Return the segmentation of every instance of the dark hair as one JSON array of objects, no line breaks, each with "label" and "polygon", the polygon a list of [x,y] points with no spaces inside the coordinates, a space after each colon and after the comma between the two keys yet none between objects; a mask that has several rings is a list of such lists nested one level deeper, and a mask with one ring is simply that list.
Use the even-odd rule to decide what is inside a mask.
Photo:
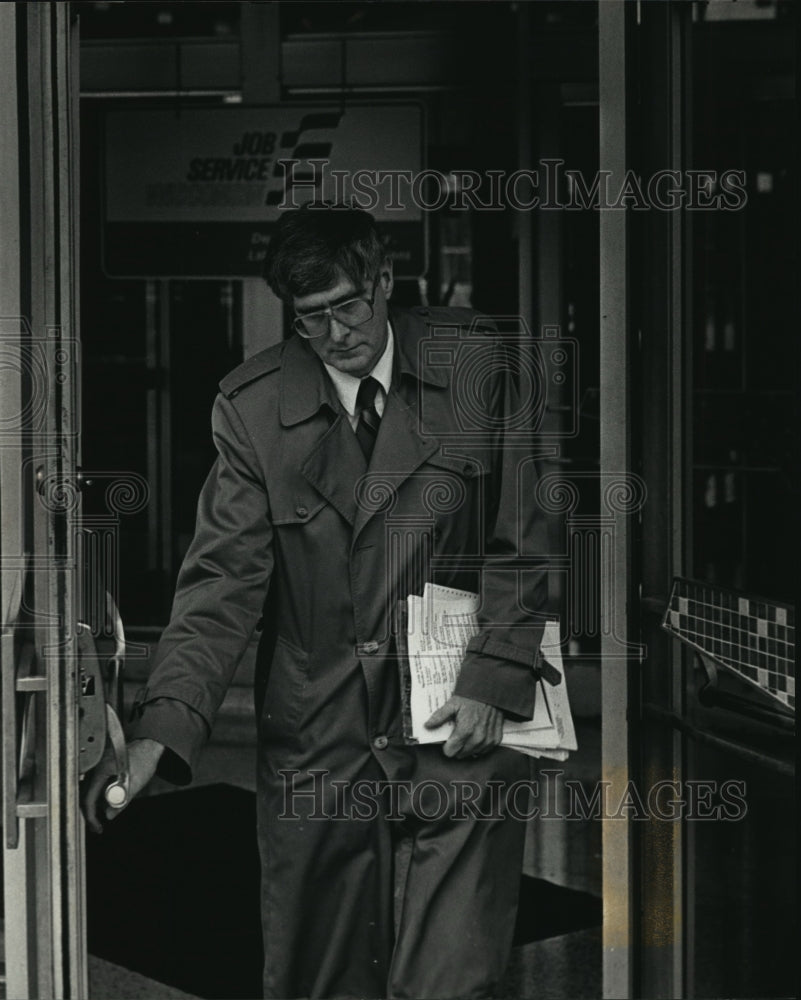
[{"label": "dark hair", "polygon": [[307,203],[300,208],[285,212],[280,218],[268,246],[262,274],[272,291],[284,301],[326,290],[338,282],[344,274],[356,287],[375,277],[387,255],[374,219],[367,211],[345,205],[332,205],[325,203]]}]

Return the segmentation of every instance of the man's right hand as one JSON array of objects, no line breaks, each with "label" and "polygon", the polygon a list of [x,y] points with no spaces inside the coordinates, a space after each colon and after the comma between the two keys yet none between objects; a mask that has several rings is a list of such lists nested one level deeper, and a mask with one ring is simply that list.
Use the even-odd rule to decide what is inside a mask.
[{"label": "man's right hand", "polygon": [[104,792],[107,786],[118,775],[114,755],[109,746],[98,764],[83,781],[81,788],[81,801],[83,813],[89,829],[96,833],[103,833],[103,820],[113,820],[154,776],[159,761],[164,751],[164,746],[159,742],[149,739],[138,739],[130,742],[127,747],[128,751],[130,780],[128,801],[121,808],[115,808],[106,804]]}]

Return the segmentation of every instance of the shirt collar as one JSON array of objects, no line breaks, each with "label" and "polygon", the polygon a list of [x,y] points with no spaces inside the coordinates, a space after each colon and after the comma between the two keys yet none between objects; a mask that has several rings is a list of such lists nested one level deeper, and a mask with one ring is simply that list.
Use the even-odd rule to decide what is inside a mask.
[{"label": "shirt collar", "polygon": [[[356,400],[361,378],[342,372],[324,362],[324,367],[332,381],[343,407],[350,416],[354,416],[356,412]],[[387,322],[388,334],[384,351],[375,366],[368,374],[377,380],[384,391],[385,396],[388,396],[392,380],[393,367],[394,339],[392,325]]]},{"label": "shirt collar", "polygon": [[[325,366],[306,340],[294,334],[281,347],[280,361],[281,371],[281,397],[280,410],[282,426],[289,427],[311,418],[325,404],[336,412],[341,404],[332,379],[327,376]],[[424,347],[432,335],[432,326],[441,327],[442,323],[435,311],[421,308],[411,310],[395,309],[390,305],[391,328],[396,352],[394,377],[398,383],[403,375],[436,387],[448,386],[449,377],[443,364],[431,364],[425,355]],[[251,369],[251,380],[263,372],[274,368],[265,367],[265,359],[274,359],[274,348],[269,348],[251,360],[256,367]],[[455,335],[459,335],[458,326],[451,320]]]}]

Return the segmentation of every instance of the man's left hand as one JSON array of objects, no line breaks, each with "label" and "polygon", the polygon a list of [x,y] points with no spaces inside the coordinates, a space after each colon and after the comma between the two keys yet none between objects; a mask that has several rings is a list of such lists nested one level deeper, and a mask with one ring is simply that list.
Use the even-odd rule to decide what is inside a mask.
[{"label": "man's left hand", "polygon": [[503,714],[501,710],[491,705],[461,696],[453,695],[446,704],[432,714],[425,724],[427,728],[435,728],[450,720],[454,722],[453,731],[443,747],[445,756],[461,758],[479,756],[489,751],[500,744],[503,730]]}]

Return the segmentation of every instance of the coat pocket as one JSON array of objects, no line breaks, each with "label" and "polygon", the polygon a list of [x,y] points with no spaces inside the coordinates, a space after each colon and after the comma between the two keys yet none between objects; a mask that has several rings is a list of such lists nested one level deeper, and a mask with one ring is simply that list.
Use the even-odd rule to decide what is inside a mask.
[{"label": "coat pocket", "polygon": [[302,717],[308,676],[308,653],[278,635],[267,682],[260,717],[260,731],[266,738],[293,735],[297,732]]}]

